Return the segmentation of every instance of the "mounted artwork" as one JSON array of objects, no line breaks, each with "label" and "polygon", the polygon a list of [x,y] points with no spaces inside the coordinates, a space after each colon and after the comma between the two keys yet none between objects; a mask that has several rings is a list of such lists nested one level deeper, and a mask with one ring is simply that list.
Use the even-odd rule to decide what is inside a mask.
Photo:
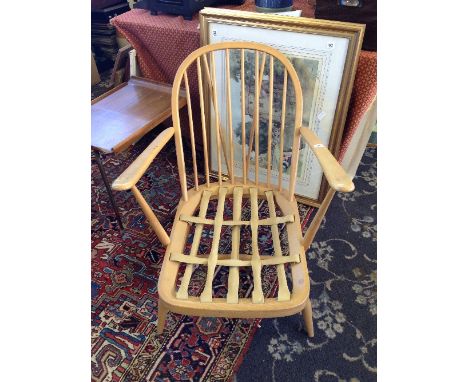
[{"label": "mounted artwork", "polygon": [[[299,77],[303,93],[303,116],[302,125],[314,131],[336,158],[339,150],[356,68],[365,28],[364,25],[306,18],[209,8],[200,11],[201,45],[232,41],[246,41],[262,43],[277,49],[286,55],[292,63]],[[271,91],[273,95],[274,110],[272,125],[272,181],[276,182],[282,165],[283,184],[288,184],[292,152],[295,100],[291,82],[284,81],[283,67],[277,63],[264,62],[247,49],[244,56],[246,102],[244,106],[245,126],[247,132],[252,131],[251,127],[254,120],[255,67],[262,67],[259,119],[259,159],[260,169],[259,180],[266,183],[267,150],[269,116],[267,111]],[[297,200],[310,205],[320,205],[327,191],[328,186],[316,157],[308,146],[302,143],[300,149],[296,188]],[[235,175],[242,176],[242,158],[241,123],[242,117],[240,69],[241,59],[239,52],[230,56],[230,81],[232,109],[232,126],[234,131]],[[227,89],[226,72],[220,69],[216,74],[218,101],[220,106],[221,127],[227,135],[228,119],[226,107]],[[280,164],[280,152],[278,138],[283,117],[285,121],[284,154]],[[216,142],[214,114],[212,109],[208,116],[211,142]],[[224,53],[219,52],[215,57],[217,67],[224,68]],[[281,103],[285,82],[289,96],[285,109]],[[210,146],[210,158],[216,158],[216,144]],[[211,160],[210,164],[212,172],[217,173],[217,161]],[[270,76],[273,76],[274,88],[269,88]],[[222,173],[227,173],[226,163],[222,163]],[[251,166],[251,177],[255,166]],[[255,155],[251,152],[252,161]]]}]

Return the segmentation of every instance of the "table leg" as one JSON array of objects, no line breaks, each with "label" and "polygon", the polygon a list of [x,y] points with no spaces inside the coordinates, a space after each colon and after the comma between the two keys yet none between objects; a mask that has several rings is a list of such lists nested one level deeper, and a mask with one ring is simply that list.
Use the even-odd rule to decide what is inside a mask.
[{"label": "table leg", "polygon": [[95,150],[94,149],[96,163],[97,163],[101,176],[103,180],[109,196],[115,214],[119,225],[121,229],[125,229],[122,222],[121,217],[114,199],[111,187],[110,186],[109,182],[104,170],[101,160],[101,155],[99,151]]}]

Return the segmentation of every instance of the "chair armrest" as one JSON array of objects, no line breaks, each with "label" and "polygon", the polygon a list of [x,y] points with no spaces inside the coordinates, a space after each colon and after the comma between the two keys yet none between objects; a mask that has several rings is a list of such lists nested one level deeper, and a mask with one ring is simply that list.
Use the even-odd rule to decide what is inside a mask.
[{"label": "chair armrest", "polygon": [[112,189],[122,191],[131,189],[139,180],[157,155],[174,134],[174,128],[170,127],[161,132],[153,141],[131,164],[112,184]]},{"label": "chair armrest", "polygon": [[311,148],[318,159],[327,180],[331,187],[336,190],[342,192],[352,192],[354,189],[354,184],[351,179],[328,149],[312,131],[303,126],[300,130],[302,136],[306,142]]}]

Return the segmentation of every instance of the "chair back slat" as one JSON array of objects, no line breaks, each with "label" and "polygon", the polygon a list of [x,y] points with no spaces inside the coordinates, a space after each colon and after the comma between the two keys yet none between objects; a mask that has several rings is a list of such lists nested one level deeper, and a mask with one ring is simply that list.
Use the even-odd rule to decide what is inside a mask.
[{"label": "chair back slat", "polygon": [[[259,167],[259,111],[260,89],[262,82],[262,78],[259,72],[258,66],[259,62],[259,54],[256,50],[255,65],[255,86],[254,117],[254,122],[252,126],[254,128],[255,136],[255,184],[259,184],[259,173],[258,175]],[[250,148],[249,153],[249,157],[252,149]]]},{"label": "chair back slat", "polygon": [[280,146],[279,150],[280,156],[279,165],[278,188],[280,192],[282,189],[283,164],[284,158],[284,131],[285,127],[286,107],[287,86],[288,82],[288,73],[284,70],[284,76],[282,104],[281,124],[280,131]]},{"label": "chair back slat", "polygon": [[245,129],[246,125],[245,116],[245,50],[241,48],[241,132],[242,138],[241,136],[242,149],[243,179],[243,183],[246,184],[247,182],[247,162],[245,148],[246,144]]},{"label": "chair back slat", "polygon": [[214,52],[212,51],[210,56],[211,60],[210,71],[211,69],[211,92],[213,101],[213,105],[215,114],[215,123],[217,142],[217,149],[218,171],[218,178],[220,187],[222,183],[222,174],[221,151],[221,147],[225,148],[221,139],[220,124],[220,118],[219,113],[217,92],[216,73],[216,67],[214,57]]},{"label": "chair back slat", "polygon": [[235,185],[234,166],[234,143],[232,121],[232,114],[231,93],[231,89],[230,66],[230,56],[229,49],[226,49],[225,59],[226,67],[226,82],[227,84],[226,89],[227,97],[226,95],[227,101],[227,113],[229,132],[230,137],[229,138],[230,143],[229,147],[230,161],[231,175],[232,173],[231,179],[231,183]]},{"label": "chair back slat", "polygon": [[193,119],[191,102],[189,82],[188,81],[187,73],[185,70],[184,75],[184,80],[186,92],[188,112],[189,118],[189,123],[190,135],[192,154],[192,158],[194,174],[195,189],[198,191],[198,175],[196,157],[195,139],[194,134]]},{"label": "chair back slat", "polygon": [[274,75],[272,75],[274,72],[274,57],[270,55],[270,60],[269,77],[270,81],[269,85],[269,116],[268,133],[267,156],[267,186],[270,187],[271,181],[271,161],[272,139],[272,131],[273,115],[274,107],[273,109],[274,83]]},{"label": "chair back slat", "polygon": [[[210,162],[213,170],[216,166],[219,186],[223,182],[226,172],[232,185],[239,183],[262,185],[282,191],[283,185],[283,177],[289,178],[289,194],[293,196],[299,155],[299,131],[302,121],[302,93],[297,74],[289,60],[283,54],[272,48],[261,44],[246,42],[229,42],[205,46],[190,54],[180,66],[175,78],[172,97],[173,107],[173,117],[182,194],[186,195],[187,191],[178,102],[182,81],[186,91],[190,134],[190,144],[195,188],[199,189],[200,182],[197,164],[197,148],[203,153],[204,181],[208,187],[213,186],[209,179]],[[193,84],[198,91],[190,91],[191,65],[196,66],[196,77]],[[195,113],[196,97],[200,102],[200,113]],[[197,136],[202,138],[202,142],[196,143]],[[199,115],[201,120],[194,120],[194,116]],[[196,133],[201,126],[201,134]],[[278,181],[272,181],[274,175]]]},{"label": "chair back slat", "polygon": [[255,138],[255,182],[258,186],[259,182],[259,128],[259,123],[260,95],[266,59],[266,53],[264,53],[262,58],[262,62],[259,69],[259,52],[255,50],[255,84],[254,115],[254,119],[251,126],[249,137],[249,149],[247,157],[247,174],[249,170],[250,158],[253,148],[254,136]]},{"label": "chair back slat", "polygon": [[[215,108],[216,126],[218,141],[218,148],[221,147],[223,155],[228,171],[230,177],[232,173],[230,166],[230,162],[228,160],[227,147],[227,143],[225,135],[225,131],[221,122],[220,111],[219,111],[217,90],[216,71],[215,56],[215,52],[211,51],[211,63],[210,67],[211,71],[211,85],[213,90],[211,91],[213,105]],[[222,166],[221,161],[218,166],[219,167],[218,171],[219,183],[220,185],[222,182],[222,172],[223,171],[219,172]]]},{"label": "chair back slat", "polygon": [[201,119],[202,133],[203,147],[205,170],[205,180],[208,187],[210,186],[209,165],[208,148],[206,126],[205,109],[204,94],[204,90],[202,78],[202,74],[200,61],[200,57],[196,57],[197,67],[197,73],[199,92],[200,101]]}]

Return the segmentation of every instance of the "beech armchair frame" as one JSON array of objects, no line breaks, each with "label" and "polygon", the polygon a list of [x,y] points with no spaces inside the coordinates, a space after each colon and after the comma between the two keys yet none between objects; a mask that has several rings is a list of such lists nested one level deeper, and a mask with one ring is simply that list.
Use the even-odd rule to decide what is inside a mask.
[{"label": "beech armchair frame", "polygon": [[[200,316],[247,318],[279,317],[302,312],[308,336],[313,336],[312,312],[309,296],[310,285],[305,252],[311,244],[335,192],[351,192],[354,188],[353,182],[326,147],[312,131],[302,125],[302,90],[295,70],[286,56],[271,47],[250,42],[229,42],[205,46],[191,53],[180,66],[174,81],[172,93],[172,117],[174,126],[163,131],[113,183],[114,190],[131,190],[160,241],[167,247],[158,283],[159,302],[158,311],[158,332],[162,333],[168,312]],[[271,157],[273,101],[273,76],[270,76],[267,170],[267,183],[259,182],[259,133],[260,93],[265,65],[270,65],[270,74],[276,61],[283,65],[284,73],[280,148],[281,160],[283,155],[287,82],[292,81],[296,102],[292,157],[288,189],[283,188],[281,164],[277,184],[271,184],[272,161]],[[174,136],[175,140],[181,195],[170,237],[167,234],[150,207],[136,187],[138,181],[164,146]],[[230,79],[230,53],[236,49],[240,50],[241,63],[242,105],[241,116],[245,108],[245,51],[255,52],[255,75],[254,116],[249,135],[246,134],[245,117],[242,117],[242,176],[234,176],[234,149]],[[331,187],[303,237],[297,204],[294,193],[301,137],[310,146],[317,158]],[[200,100],[203,149],[204,183],[199,181],[196,147],[188,71],[192,64],[196,68]],[[179,97],[181,90],[186,92],[189,121],[194,188],[188,189],[179,113]],[[215,55],[218,51],[224,53],[227,77],[227,108],[229,135],[225,136],[221,125],[217,93]],[[207,130],[205,115],[206,104],[213,109],[216,122],[218,181],[210,181]],[[264,297],[261,284],[261,268],[267,265],[276,266],[279,287],[277,297]],[[228,289],[226,297],[213,297],[212,285],[216,266],[229,267]],[[189,284],[196,265],[208,267],[205,286],[199,297],[190,295]],[[238,297],[239,267],[250,267],[253,275],[253,291],[250,297]],[[258,244],[258,228],[263,225],[271,226],[274,254],[263,254]],[[230,254],[218,253],[222,226],[232,226],[232,250]],[[239,253],[240,230],[243,225],[249,227],[252,233],[252,254]],[[213,239],[209,256],[198,253],[202,231],[209,226],[213,228]],[[282,254],[278,225],[285,224],[288,240],[288,255]],[[262,219],[258,214],[258,199],[267,200],[270,216]],[[206,218],[208,203],[215,198],[218,204],[215,219]],[[250,220],[241,220],[241,211],[244,198],[250,201]],[[225,220],[224,204],[227,198],[233,198],[233,217]],[[251,153],[255,153],[255,180],[248,177]],[[190,253],[184,254],[190,230],[195,225]],[[286,264],[290,265],[292,291],[287,286]],[[227,181],[220,172],[223,158],[229,174]],[[179,266],[185,264],[184,276],[178,281]],[[283,215],[276,216],[276,205]],[[207,103],[204,94],[209,94]]]}]

